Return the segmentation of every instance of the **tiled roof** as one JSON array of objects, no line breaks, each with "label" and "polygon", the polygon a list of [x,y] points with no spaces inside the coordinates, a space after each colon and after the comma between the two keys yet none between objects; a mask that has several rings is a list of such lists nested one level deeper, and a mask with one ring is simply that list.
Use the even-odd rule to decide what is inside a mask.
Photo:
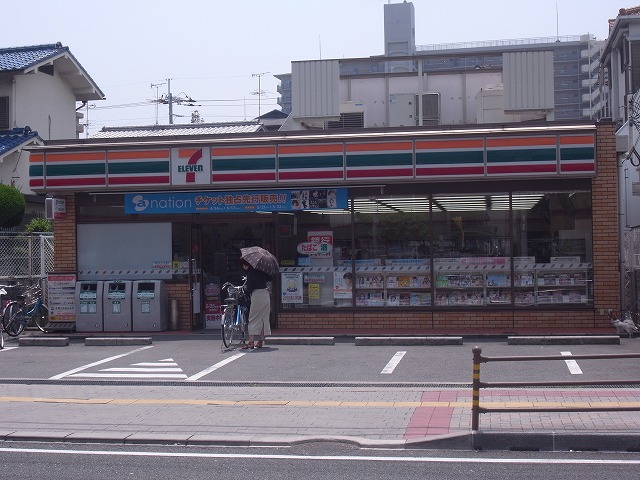
[{"label": "tiled roof", "polygon": [[73,91],[77,101],[102,100],[106,97],[89,75],[70,52],[69,48],[59,43],[30,46],[6,48],[0,48],[0,72],[10,72],[29,73],[36,70],[40,67],[53,63],[57,71]]},{"label": "tiled roof", "polygon": [[24,70],[51,57],[55,56],[63,52],[68,52],[68,47],[63,47],[61,43],[56,44],[40,45],[34,46],[7,48],[0,48],[0,71],[11,71]]},{"label": "tiled roof", "polygon": [[2,156],[17,148],[22,145],[31,141],[38,137],[38,133],[33,131],[28,130],[28,133],[25,133],[25,129],[21,128],[14,128],[13,130],[7,131],[0,131],[0,156]]},{"label": "tiled roof", "polygon": [[197,136],[212,135],[237,134],[255,133],[263,130],[262,125],[256,122],[239,122],[237,123],[221,123],[199,124],[169,125],[138,126],[124,127],[104,127],[98,132],[90,137],[94,139],[146,138],[151,137]]}]

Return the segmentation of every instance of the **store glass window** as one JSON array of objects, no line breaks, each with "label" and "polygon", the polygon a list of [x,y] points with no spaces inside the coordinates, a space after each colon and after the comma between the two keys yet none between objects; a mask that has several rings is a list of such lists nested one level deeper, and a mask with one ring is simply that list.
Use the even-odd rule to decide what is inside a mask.
[{"label": "store glass window", "polygon": [[353,199],[355,230],[354,257],[355,307],[391,307],[428,306],[432,305],[431,290],[430,251],[430,198],[424,195],[357,197]]},{"label": "store glass window", "polygon": [[590,190],[573,191],[534,191],[469,193],[459,194],[351,195],[348,209],[339,211],[304,211],[279,213],[277,230],[281,256],[282,308],[370,308],[381,307],[453,309],[470,308],[515,308],[557,306],[590,306],[593,301],[591,282],[591,243],[592,219]]},{"label": "store glass window", "polygon": [[461,307],[491,305],[511,305],[511,248],[509,214],[510,208],[510,195],[503,193],[487,193],[466,195],[436,195],[432,196],[433,210],[433,244],[434,306],[439,307]]},{"label": "store glass window", "polygon": [[514,194],[513,205],[514,257],[514,294],[516,306],[575,305],[591,305],[593,301],[592,286],[592,216],[591,191],[579,190],[563,192],[535,192]]},{"label": "store glass window", "polygon": [[277,240],[280,246],[281,286],[281,299],[283,309],[346,306],[352,306],[352,294],[350,289],[336,288],[349,280],[349,275],[345,275],[350,269],[352,245],[352,226],[350,210],[311,210],[277,213]]}]

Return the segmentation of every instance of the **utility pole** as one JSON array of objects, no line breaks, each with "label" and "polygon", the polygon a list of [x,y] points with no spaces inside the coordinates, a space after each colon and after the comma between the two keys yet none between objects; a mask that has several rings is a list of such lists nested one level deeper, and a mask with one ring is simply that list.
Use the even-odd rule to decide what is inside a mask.
[{"label": "utility pole", "polygon": [[[183,115],[174,115],[173,110],[173,104],[193,106],[195,101],[189,96],[184,91],[174,97],[171,91],[171,79],[167,79],[168,91],[166,96],[163,94],[161,98],[155,100],[156,106],[156,125],[158,124],[157,119],[158,115],[157,106],[160,103],[169,105],[169,124],[173,124],[174,116],[185,116]],[[161,83],[159,84],[151,84],[151,87],[157,88],[165,83]]]},{"label": "utility pole", "polygon": [[260,73],[252,74],[252,77],[257,77],[258,79],[258,90],[255,92],[251,92],[254,94],[258,96],[258,119],[261,115],[261,100],[262,94],[263,96],[265,92],[261,90],[261,77],[264,75],[270,73],[268,72],[262,72],[264,73]]}]

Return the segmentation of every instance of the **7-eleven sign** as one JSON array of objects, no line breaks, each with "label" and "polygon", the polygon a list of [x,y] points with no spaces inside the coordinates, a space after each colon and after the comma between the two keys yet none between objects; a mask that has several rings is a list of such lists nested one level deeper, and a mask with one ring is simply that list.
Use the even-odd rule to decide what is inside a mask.
[{"label": "7-eleven sign", "polygon": [[200,148],[174,148],[171,152],[171,185],[209,185],[211,182],[211,156],[209,147],[202,147]]}]

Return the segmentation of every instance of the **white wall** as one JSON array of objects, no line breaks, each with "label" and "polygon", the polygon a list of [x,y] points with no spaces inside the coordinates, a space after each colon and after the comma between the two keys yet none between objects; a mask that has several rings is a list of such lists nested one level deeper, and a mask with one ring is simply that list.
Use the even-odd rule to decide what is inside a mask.
[{"label": "white wall", "polygon": [[420,78],[416,75],[383,78],[379,77],[369,78],[340,79],[340,102],[345,103],[349,101],[362,102],[366,104],[365,127],[389,127],[388,95],[410,93],[439,93],[441,97],[441,123],[444,125],[473,124],[477,122],[477,102],[476,97],[480,90],[490,85],[500,84],[502,80],[502,72],[472,72],[423,76],[423,88],[420,89]]},{"label": "white wall", "polygon": [[19,127],[30,126],[32,130],[37,131],[43,140],[58,139],[77,139],[76,126],[76,117],[75,113],[76,101],[72,91],[69,86],[64,83],[56,72],[53,76],[41,73],[16,76],[16,84],[15,119],[15,126]]},{"label": "white wall", "polygon": [[357,78],[359,79],[343,80],[340,81],[340,99],[341,103],[352,101],[362,102],[366,105],[365,122],[365,127],[372,128],[387,127],[387,104],[388,100],[385,99],[385,93],[387,89],[385,78],[373,78],[367,79]]}]

